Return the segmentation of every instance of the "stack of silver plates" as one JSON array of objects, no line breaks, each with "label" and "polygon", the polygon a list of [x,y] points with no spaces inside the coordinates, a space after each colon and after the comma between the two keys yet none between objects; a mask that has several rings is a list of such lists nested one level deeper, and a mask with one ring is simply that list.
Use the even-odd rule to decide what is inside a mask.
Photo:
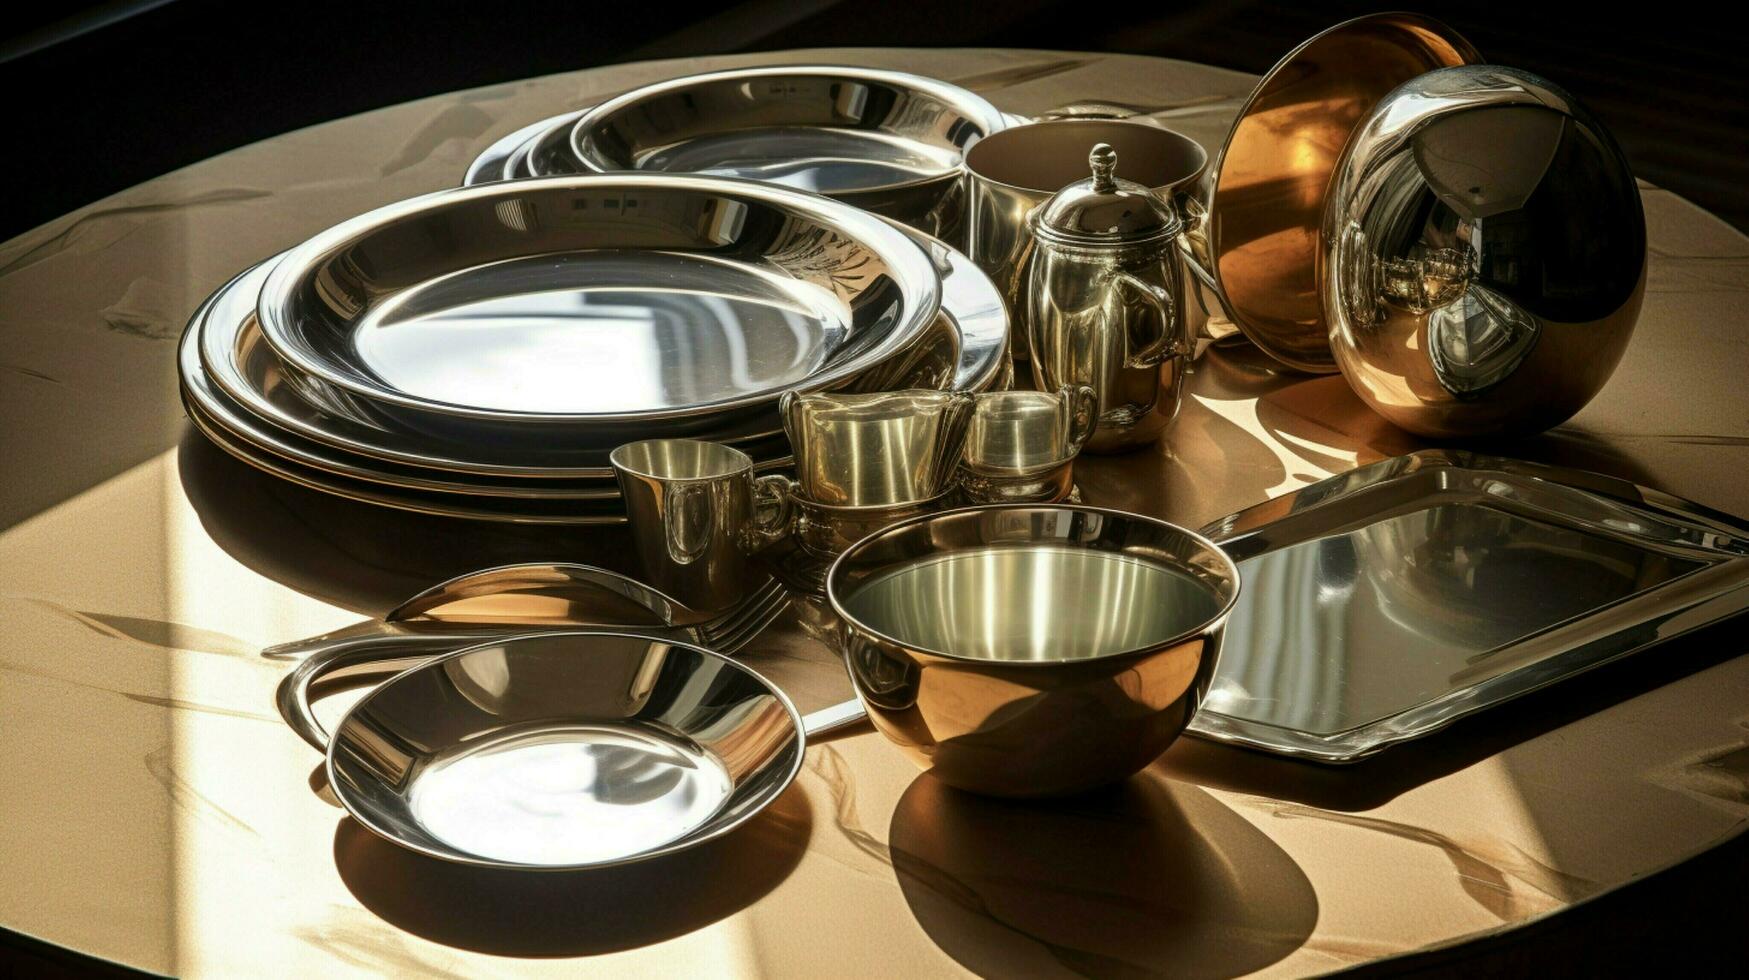
[{"label": "stack of silver plates", "polygon": [[926,387],[981,391],[1003,380],[1008,319],[989,278],[940,241],[847,204],[789,188],[733,178],[630,173],[539,179],[461,188],[398,203],[345,222],[239,275],[200,307],[183,338],[179,364],[188,414],[213,442],[252,465],[319,490],[408,510],[518,522],[606,523],[624,520],[607,454],[618,444],[657,436],[703,438],[736,445],[767,470],[790,462],[775,405],[782,392]]}]

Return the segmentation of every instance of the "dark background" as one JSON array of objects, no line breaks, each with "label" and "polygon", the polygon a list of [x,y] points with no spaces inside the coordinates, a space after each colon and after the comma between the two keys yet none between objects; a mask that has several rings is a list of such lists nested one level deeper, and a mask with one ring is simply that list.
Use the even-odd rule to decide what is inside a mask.
[{"label": "dark background", "polygon": [[[0,47],[0,90],[6,94],[9,153],[0,153],[10,191],[0,225],[3,239],[136,183],[237,146],[325,120],[447,91],[622,61],[737,51],[840,45],[1030,47],[1150,53],[1261,73],[1300,41],[1342,19],[1405,4],[1134,0],[764,0],[709,4],[678,0],[306,2],[220,2],[216,0],[112,0],[106,3],[51,2],[7,11]],[[1742,228],[1749,227],[1749,131],[1738,24],[1720,21],[1719,6],[1684,3],[1641,5],[1635,13],[1613,3],[1439,2],[1412,5],[1457,27],[1492,61],[1536,71],[1574,92],[1613,128],[1639,176],[1683,194]]]}]

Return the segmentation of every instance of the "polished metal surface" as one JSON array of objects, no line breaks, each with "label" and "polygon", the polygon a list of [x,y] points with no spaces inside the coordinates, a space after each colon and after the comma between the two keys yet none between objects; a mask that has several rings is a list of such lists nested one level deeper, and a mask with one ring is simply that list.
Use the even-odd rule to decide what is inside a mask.
[{"label": "polished metal surface", "polygon": [[[792,495],[793,517],[791,531],[795,541],[806,555],[814,560],[834,560],[853,544],[873,533],[898,522],[947,509],[956,494],[952,489],[926,499],[887,505],[852,506],[834,506],[817,503],[798,493]],[[811,565],[821,577],[819,581],[823,583],[824,566]]]},{"label": "polished metal surface", "polygon": [[729,446],[696,440],[647,440],[620,446],[610,455],[646,580],[691,608],[715,613],[735,605],[760,580],[749,558],[787,531],[790,518],[789,479],[774,475],[754,478],[752,458]]},{"label": "polished metal surface", "polygon": [[970,393],[912,390],[863,394],[785,393],[779,405],[795,459],[800,494],[813,502],[836,507],[873,507],[905,504],[933,498],[949,488],[961,451],[973,402]]},{"label": "polished metal surface", "polygon": [[1056,244],[1095,246],[1114,245],[1137,246],[1179,234],[1182,222],[1169,203],[1141,184],[1117,176],[1118,152],[1110,144],[1096,143],[1087,154],[1091,178],[1083,178],[1057,191],[1027,221],[1034,235]]},{"label": "polished metal surface", "polygon": [[498,183],[440,192],[380,208],[317,235],[288,253],[268,275],[257,306],[262,333],[288,366],[375,402],[412,426],[527,438],[530,423],[602,437],[661,422],[710,424],[727,436],[729,421],[766,419],[780,389],[833,387],[911,345],[937,315],[940,279],[917,244],[880,219],[817,197],[760,183],[706,177],[629,174]]},{"label": "polished metal surface", "polygon": [[[817,976],[1062,973],[1064,958],[1141,972],[1300,975],[1513,930],[1698,853],[1740,830],[1743,808],[1732,801],[1749,642],[1727,621],[1338,772],[1187,738],[1124,787],[1051,806],[971,805],[875,737],[807,753],[811,772],[742,829],[708,846],[604,875],[499,874],[425,859],[376,837],[310,790],[319,760],[273,723],[272,690],[289,663],[247,663],[254,648],[343,624],[459,567],[443,539],[468,539],[495,553],[504,530],[418,520],[272,487],[175,428],[163,335],[236,270],[342,215],[459,180],[470,154],[504,131],[602,93],[694,68],[674,61],[552,76],[389,107],[229,152],[50,223],[11,243],[4,281],[10,339],[0,389],[10,400],[5,500],[14,523],[2,549],[10,644],[0,688],[10,798],[0,857],[7,878],[0,927],[156,974],[237,973],[284,961],[311,975],[591,970],[676,975],[764,970]],[[1745,239],[1671,192],[1641,185],[1656,262],[1630,354],[1574,427],[1513,450],[1601,470],[1749,515],[1749,483],[1736,476],[1749,421],[1738,412],[1735,331],[1707,327],[1749,320]],[[1090,498],[1189,526],[1414,445],[1332,378],[1297,380],[1238,345],[1199,361],[1171,448],[1077,464]],[[1255,79],[1205,66],[1116,54],[938,49],[808,55],[897,66],[973,86],[996,103],[1031,109],[1103,94],[1161,112],[1213,150]],[[747,661],[806,709],[851,694],[837,652],[787,621],[751,643]],[[610,553],[559,546],[542,553],[591,562]],[[1423,842],[1451,843],[1483,861],[1454,872],[1453,850]],[[345,702],[338,696],[316,705],[331,728]],[[820,935],[873,934],[879,942],[821,943]],[[1674,399],[1665,373],[1679,367],[1685,380]]]},{"label": "polished metal surface", "polygon": [[523,563],[465,573],[421,592],[385,615],[381,621],[368,621],[312,637],[265,648],[261,655],[271,660],[299,662],[275,691],[281,718],[306,742],[322,752],[329,740],[311,705],[312,686],[319,677],[331,686],[345,680],[349,686],[379,681],[426,660],[494,639],[536,631],[576,627],[607,628],[704,647],[725,655],[735,654],[789,608],[790,596],[774,578],[729,610],[712,617],[691,609],[639,581],[602,568],[571,563]]},{"label": "polished metal surface", "polygon": [[[257,295],[275,259],[244,272],[218,291],[191,320],[188,331],[198,333],[199,363],[183,369],[198,375],[185,383],[213,416],[228,419],[234,436],[294,462],[353,478],[426,489],[521,496],[580,496],[562,482],[594,483],[610,496],[618,496],[606,455],[616,443],[598,446],[590,439],[543,440],[451,439],[409,428],[375,410],[369,401],[304,376],[295,387],[261,337],[254,316]],[[910,231],[939,269],[943,297],[941,311],[925,339],[863,375],[865,382],[884,378],[902,386],[936,377],[934,359],[951,346],[960,352],[951,387],[975,391],[1003,385],[1006,376],[1007,314],[990,280],[962,254],[918,232]],[[760,469],[790,465],[789,447],[776,417],[748,436],[719,438],[750,452]],[[938,337],[943,327],[957,331],[952,341]],[[535,481],[563,481],[543,490]],[[227,407],[214,406],[215,388]]]},{"label": "polished metal surface", "polygon": [[433,658],[384,682],[351,709],[337,727],[327,751],[327,780],[348,812],[364,826],[396,844],[445,861],[517,870],[575,870],[627,863],[690,847],[727,833],[777,798],[800,769],[804,740],[802,720],[784,695],[753,670],[703,648],[631,634],[583,631],[508,637]]},{"label": "polished metal surface", "polygon": [[967,255],[996,282],[1014,319],[1015,359],[1024,360],[1028,355],[1025,280],[1033,240],[1027,222],[1028,214],[1062,188],[1087,177],[1087,153],[1097,144],[1110,144],[1123,162],[1123,173],[1171,201],[1177,199],[1204,173],[1207,155],[1198,143],[1162,127],[1134,122],[1096,119],[1063,119],[1015,127],[979,142],[966,155]]},{"label": "polished metal surface", "polygon": [[234,427],[238,419],[219,421],[208,415],[205,408],[185,385],[182,393],[184,410],[197,431],[224,452],[257,469],[300,486],[356,501],[416,513],[491,522],[550,525],[608,525],[625,523],[625,512],[618,499],[559,499],[540,497],[509,497],[484,494],[421,491],[378,482],[350,478],[328,470],[306,466],[237,437]]},{"label": "polished metal surface", "polygon": [[[950,84],[906,73],[845,66],[800,65],[729,70],[685,77],[636,89],[584,112],[570,130],[571,161],[590,171],[660,171],[750,178],[824,194],[937,235],[953,235],[964,203],[957,194],[958,168],[968,146],[1006,126],[1005,117],[981,97]],[[537,176],[553,172],[559,155],[541,152],[545,139],[529,154],[528,165]]]},{"label": "polished metal surface", "polygon": [[580,112],[571,112],[541,120],[522,127],[494,141],[471,162],[463,177],[462,186],[530,176],[520,168],[531,142],[549,128],[562,122],[568,125]]},{"label": "polished metal surface", "polygon": [[382,618],[386,624],[423,622],[478,625],[516,624],[615,625],[595,617],[603,610],[618,616],[629,606],[653,618],[655,623],[669,627],[709,622],[712,615],[692,608],[642,581],[604,568],[565,562],[540,562],[496,566],[458,575],[432,586],[402,602]]},{"label": "polished metal surface", "polygon": [[506,179],[521,179],[533,177],[570,175],[592,172],[573,153],[570,146],[570,133],[577,120],[591,110],[585,109],[552,118],[527,140],[517,153],[506,158],[500,170],[501,176]]},{"label": "polished metal surface", "polygon": [[[319,392],[289,383],[276,356],[266,347],[254,325],[253,298],[271,263],[264,263],[233,280],[199,308],[185,331],[181,368],[185,392],[201,406],[208,420],[226,428],[233,438],[291,463],[355,480],[410,490],[520,498],[617,500],[618,493],[602,453],[600,466],[573,466],[537,472],[541,479],[530,479],[510,462],[469,468],[452,457],[484,456],[511,461],[518,457],[499,445],[456,446],[396,429],[392,420],[372,420],[369,406],[329,388]],[[769,466],[788,465],[787,445],[767,437],[744,444]],[[554,447],[547,452],[530,454],[539,462],[576,463],[586,458],[566,447]],[[361,453],[357,448],[384,446],[384,453]]]},{"label": "polished metal surface", "polygon": [[1320,240],[1319,286],[1336,363],[1360,398],[1394,424],[1417,434],[1437,438],[1527,435],[1558,425],[1576,413],[1603,387],[1624,353],[1641,308],[1647,277],[1646,227],[1638,188],[1623,153],[1603,125],[1568,93],[1535,75],[1515,69],[1475,64],[1421,75],[1388,95],[1356,131],[1335,170]]},{"label": "polished metal surface", "polygon": [[960,469],[959,490],[969,503],[1050,503],[1065,500],[1073,490],[1073,461],[1092,432],[1098,417],[1098,399],[1091,386],[1065,386],[1053,392],[1013,391],[983,393],[976,396]]},{"label": "polished metal surface", "polygon": [[[1012,375],[1011,363],[1008,357],[1010,316],[1000,294],[991,279],[964,254],[941,241],[913,230],[912,235],[929,255],[941,277],[941,316],[951,320],[956,332],[958,356],[951,384],[943,386],[949,390],[979,392],[1007,387]],[[893,387],[925,387],[916,371],[897,373]],[[869,375],[884,373],[877,367]]]},{"label": "polished metal surface", "polygon": [[1193,243],[1203,237],[1218,293],[1229,315],[1248,339],[1282,363],[1302,371],[1328,373],[1336,370],[1317,287],[1318,235],[1337,159],[1355,129],[1389,91],[1426,71],[1482,61],[1476,49],[1449,27],[1424,15],[1395,12],[1358,17],[1318,34],[1282,58],[1258,84],[1233,125],[1201,192],[1209,211],[1190,238]]},{"label": "polished metal surface", "polygon": [[320,449],[264,424],[213,387],[202,368],[198,352],[199,330],[186,330],[177,352],[183,407],[198,431],[222,450],[253,467],[299,485],[354,500],[420,513],[498,522],[565,525],[623,524],[625,515],[617,494],[596,496],[596,489],[585,485],[557,490],[556,494],[531,487],[527,493],[500,493],[498,487],[469,485],[465,492],[435,471],[429,479],[446,484],[425,486],[426,477],[409,475],[410,486],[384,481],[387,472],[374,469],[371,480],[357,478],[338,471],[351,463],[331,460],[317,467],[298,460],[307,453],[322,454]]},{"label": "polished metal surface", "polygon": [[962,469],[958,490],[966,504],[1044,504],[1066,502],[1079,502],[1073,476],[1075,463],[1070,459],[1054,465],[1021,475],[994,475]]},{"label": "polished metal surface", "polygon": [[1272,752],[1333,763],[1354,761],[1530,691],[1749,609],[1749,527],[1681,499],[1596,474],[1450,450],[1427,450],[1362,467],[1242,511],[1204,529],[1238,563],[1246,588],[1228,623],[1226,645],[1193,733]]},{"label": "polished metal surface", "polygon": [[1088,385],[1065,385],[1053,391],[1011,391],[976,394],[963,454],[963,465],[966,470],[994,475],[1026,475],[1073,460],[1091,433],[1097,417],[1097,394]]},{"label": "polished metal surface", "polygon": [[1239,594],[1240,574],[1223,551],[1199,536],[1151,518],[1083,506],[1002,506],[968,508],[912,519],[868,537],[845,551],[827,575],[827,598],[842,623],[841,644],[853,682],[877,729],[938,778],[961,789],[1003,796],[1049,796],[1076,792],[1124,779],[1152,762],[1180,733],[1202,699],[1221,644],[1222,625]]},{"label": "polished metal surface", "polygon": [[1177,244],[1183,227],[1172,207],[1144,186],[1113,176],[1121,158],[1109,144],[1099,143],[1087,155],[1092,176],[1066,186],[1027,217],[1036,244],[1028,262],[1025,303],[1034,381],[1042,391],[1069,385],[1091,385],[1098,399],[1098,421],[1085,449],[1096,453],[1124,451],[1156,441],[1179,412],[1184,365],[1194,352],[1185,303],[1184,254]]}]

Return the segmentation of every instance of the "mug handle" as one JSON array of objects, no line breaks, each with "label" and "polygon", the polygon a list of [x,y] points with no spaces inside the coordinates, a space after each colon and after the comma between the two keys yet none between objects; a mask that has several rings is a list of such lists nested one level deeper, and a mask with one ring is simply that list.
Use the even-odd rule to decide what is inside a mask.
[{"label": "mug handle", "polygon": [[1153,307],[1163,327],[1158,338],[1147,338],[1138,345],[1140,349],[1126,354],[1125,367],[1152,367],[1173,356],[1180,356],[1185,353],[1183,342],[1174,335],[1181,332],[1174,298],[1163,288],[1120,270],[1114,270],[1109,275],[1117,284],[1128,289],[1149,306]]},{"label": "mug handle", "polygon": [[1071,456],[1078,454],[1087,440],[1093,434],[1099,419],[1099,407],[1097,392],[1089,385],[1064,385],[1058,393],[1070,410],[1070,426],[1068,448]]},{"label": "mug handle", "polygon": [[757,552],[773,545],[789,534],[795,521],[793,497],[800,487],[795,480],[780,474],[769,474],[752,479],[752,513],[744,533],[747,549]]}]

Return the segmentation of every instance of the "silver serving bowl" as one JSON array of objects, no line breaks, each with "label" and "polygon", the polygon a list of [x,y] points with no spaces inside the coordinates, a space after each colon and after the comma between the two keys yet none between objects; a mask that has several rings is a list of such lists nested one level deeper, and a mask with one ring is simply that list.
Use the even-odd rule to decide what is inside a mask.
[{"label": "silver serving bowl", "polygon": [[1128,777],[1153,761],[1186,727],[1208,686],[1228,612],[1239,596],[1239,571],[1222,550],[1198,535],[1151,518],[1091,507],[1011,505],[967,508],[914,518],[873,534],[847,549],[827,574],[826,597],[842,623],[840,642],[854,685],[876,727],[922,767],[957,788],[1000,796],[1053,796],[1081,791]]},{"label": "silver serving bowl", "polygon": [[1411,432],[1437,439],[1538,432],[1570,418],[1602,388],[1625,350],[1643,300],[1647,263],[1645,222],[1637,186],[1620,149],[1600,122],[1565,91],[1527,72],[1487,64],[1430,71],[1392,91],[1356,130],[1334,172],[1320,238],[1318,285],[1337,365],[1357,394],[1383,417]]},{"label": "silver serving bowl", "polygon": [[[581,169],[605,172],[626,170],[705,173],[750,178],[821,193],[941,236],[953,232],[961,208],[955,191],[960,163],[968,146],[1007,125],[1002,113],[981,97],[950,84],[912,74],[855,67],[802,65],[737,69],[690,76],[636,89],[585,112],[570,129],[570,150]],[[554,154],[529,154],[536,175],[552,171]]]},{"label": "silver serving bowl", "polygon": [[444,191],[384,207],[321,233],[285,255],[263,284],[257,310],[261,333],[291,370],[365,398],[414,427],[444,433],[545,440],[565,430],[599,440],[647,437],[654,422],[673,436],[703,426],[719,439],[738,435],[733,421],[769,425],[781,391],[830,389],[893,357],[925,334],[940,306],[940,277],[923,248],[886,221],[818,196],[756,182],[712,177],[630,174],[511,182]]}]

